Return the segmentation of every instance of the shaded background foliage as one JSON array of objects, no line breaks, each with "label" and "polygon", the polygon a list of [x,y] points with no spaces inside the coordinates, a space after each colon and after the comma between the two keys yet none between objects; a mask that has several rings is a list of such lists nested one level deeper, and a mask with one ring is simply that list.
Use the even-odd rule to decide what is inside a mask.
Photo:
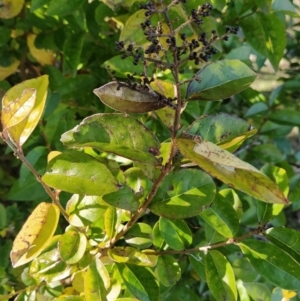
[{"label": "shaded background foliage", "polygon": [[[96,87],[104,85],[111,80],[105,67],[109,65],[119,78],[125,78],[127,73],[139,70],[132,64],[132,59],[122,60],[119,52],[115,50],[115,41],[134,35],[135,41],[141,44],[146,42],[137,29],[141,22],[136,15],[131,17],[138,9],[138,2],[130,0],[120,1],[89,1],[84,0],[68,1],[32,0],[19,3],[7,10],[0,8],[0,90],[1,97],[12,86],[27,79],[45,74],[49,74],[50,86],[46,108],[42,119],[23,149],[28,159],[40,174],[44,173],[48,153],[52,150],[64,150],[60,138],[62,134],[76,125],[85,117],[98,112],[113,112],[110,108],[104,106],[92,92]],[[190,125],[199,115],[225,112],[242,117],[259,130],[256,136],[248,140],[238,152],[241,158],[259,168],[267,162],[285,169],[288,175],[290,187],[289,200],[293,203],[272,221],[273,226],[286,225],[299,230],[300,188],[300,152],[299,129],[300,124],[299,91],[300,82],[299,71],[299,1],[277,0],[272,1],[266,0],[211,0],[214,7],[210,21],[206,26],[222,34],[226,25],[238,26],[242,29],[237,36],[230,36],[229,41],[218,42],[219,53],[213,57],[213,61],[220,58],[239,59],[258,72],[258,78],[252,86],[239,94],[222,102],[190,102],[182,117],[183,126]],[[49,198],[42,187],[5,145],[1,142],[0,181],[0,275],[1,293],[7,293],[12,287],[21,288],[25,285],[21,275],[22,268],[12,269],[8,261],[13,239],[29,214],[37,204]],[[200,291],[197,275],[190,270],[187,261],[181,261],[181,268],[184,273],[181,281],[177,287],[179,300],[197,300],[196,293]],[[161,142],[169,137],[168,129],[157,119],[150,118],[148,113],[140,118],[150,130],[154,132]],[[256,208],[243,198],[243,210],[247,213],[243,223],[251,227],[257,223]],[[197,5],[208,1],[188,1],[185,6],[188,12]],[[192,73],[199,68],[191,62],[186,68],[186,74]],[[71,197],[66,193],[61,193],[62,204]],[[168,78],[168,73],[161,71],[159,75],[161,79]],[[60,225],[62,230],[66,225],[63,220]],[[196,240],[200,232],[195,231]],[[254,300],[259,300],[254,296],[250,296]],[[145,221],[151,217],[145,217]]]}]

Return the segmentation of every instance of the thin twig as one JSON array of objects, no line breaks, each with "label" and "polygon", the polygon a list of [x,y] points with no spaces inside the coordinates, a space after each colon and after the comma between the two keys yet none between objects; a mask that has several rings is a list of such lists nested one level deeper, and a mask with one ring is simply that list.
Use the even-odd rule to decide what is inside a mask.
[{"label": "thin twig", "polygon": [[22,149],[18,148],[6,137],[5,136],[7,135],[2,135],[2,137],[5,142],[14,152],[17,158],[21,160],[33,174],[36,178],[38,182],[40,182],[46,192],[52,200],[54,204],[58,207],[60,211],[67,221],[68,219],[68,215],[64,208],[62,207],[56,194],[49,186],[42,181],[41,177],[24,155]]},{"label": "thin twig", "polygon": [[223,242],[196,248],[187,249],[180,251],[174,250],[156,251],[152,251],[154,250],[147,252],[148,251],[143,252],[144,254],[149,255],[160,255],[181,254],[189,254],[199,252],[206,252],[209,250],[218,248],[231,244],[235,244],[251,236],[256,235],[262,233],[262,229],[260,227],[248,233],[237,238],[228,239],[227,241]]}]

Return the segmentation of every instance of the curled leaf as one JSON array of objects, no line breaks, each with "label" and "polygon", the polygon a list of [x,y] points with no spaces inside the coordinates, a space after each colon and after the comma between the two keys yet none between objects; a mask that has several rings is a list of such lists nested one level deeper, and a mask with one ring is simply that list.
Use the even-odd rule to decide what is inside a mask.
[{"label": "curled leaf", "polygon": [[157,96],[160,94],[151,94],[148,92],[132,90],[127,87],[123,86],[120,87],[118,83],[114,81],[94,90],[94,92],[104,104],[110,107],[115,110],[127,113],[142,113],[157,110],[166,106],[163,102],[159,102]]}]

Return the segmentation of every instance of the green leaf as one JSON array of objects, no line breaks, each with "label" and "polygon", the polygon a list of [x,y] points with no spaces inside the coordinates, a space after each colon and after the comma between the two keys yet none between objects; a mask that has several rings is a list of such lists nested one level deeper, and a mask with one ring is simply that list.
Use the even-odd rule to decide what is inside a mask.
[{"label": "green leaf", "polygon": [[254,14],[242,19],[241,24],[245,36],[249,44],[257,51],[261,54],[267,57],[270,61],[274,69],[276,70],[281,59],[286,45],[286,40],[285,27],[280,18],[276,14],[270,13],[266,14],[258,12]]},{"label": "green leaf", "polygon": [[26,221],[21,230],[18,234],[13,243],[12,250],[10,256],[13,268],[15,268],[29,262],[38,256],[46,247],[49,242],[52,238],[57,226],[59,219],[60,212],[57,206],[53,204],[43,202],[38,205],[34,210]]},{"label": "green leaf", "polygon": [[234,275],[233,270],[230,264],[224,255],[218,251],[214,250],[208,252],[206,256],[206,277],[208,286],[212,294],[217,300],[221,300],[236,301],[237,299],[237,295],[236,284]]},{"label": "green leaf", "polygon": [[181,153],[186,157],[194,162],[207,172],[232,187],[240,190],[262,201],[272,203],[286,204],[289,202],[276,184],[258,170],[251,165],[241,160],[227,151],[220,148],[213,143],[204,141],[200,143],[186,139],[176,139],[176,143]]},{"label": "green leaf", "polygon": [[52,241],[51,246],[47,247],[44,252],[38,257],[33,260],[30,266],[29,273],[37,282],[45,281],[49,283],[53,281],[58,281],[70,277],[77,269],[76,265],[69,266],[64,262],[60,259],[60,255],[59,251],[57,247],[57,237],[54,237]]},{"label": "green leaf", "polygon": [[157,265],[155,269],[155,273],[160,283],[167,287],[172,286],[180,279],[181,275],[181,270],[179,265],[176,259],[173,257],[169,255],[162,255],[164,256],[159,256],[158,259]]},{"label": "green leaf", "polygon": [[105,232],[109,239],[110,239],[115,235],[116,229],[117,219],[117,215],[116,208],[112,206],[109,206],[106,211],[104,217]]},{"label": "green leaf", "polygon": [[127,244],[131,246],[136,248],[143,249],[150,247],[152,244],[152,230],[151,226],[145,223],[135,223],[129,230],[125,235],[124,238]]},{"label": "green leaf", "polygon": [[72,152],[64,153],[57,156],[49,162],[45,173],[42,177],[43,182],[44,182],[51,187],[73,193],[89,195],[103,195],[118,190],[119,184],[118,182],[106,166],[90,156],[81,152],[74,151]]},{"label": "green leaf", "polygon": [[269,119],[274,122],[285,125],[298,126],[300,126],[300,112],[296,110],[286,109],[282,109],[284,110],[276,111],[274,112],[269,115]]},{"label": "green leaf", "polygon": [[148,268],[131,265],[123,264],[118,262],[116,265],[123,280],[126,286],[133,296],[134,295],[138,300],[145,301],[157,301],[159,297],[159,287],[153,274]]},{"label": "green leaf", "polygon": [[153,260],[153,255],[147,255],[135,248],[131,247],[115,247],[113,248],[108,250],[107,254],[114,262],[121,263],[125,263],[132,264],[140,266],[148,267],[152,267],[156,265],[156,260]]},{"label": "green leaf", "polygon": [[257,130],[255,129],[248,123],[242,119],[225,113],[219,113],[219,114],[203,116],[199,118],[195,121],[185,130],[183,135],[185,134],[195,136],[199,136],[202,140],[209,141],[218,145],[222,148],[227,150],[231,152],[235,151],[245,140],[255,134]]},{"label": "green leaf", "polygon": [[260,114],[265,114],[269,109],[265,102],[258,102],[256,103],[254,103],[247,111],[244,116],[244,117],[248,117]]},{"label": "green leaf", "polygon": [[202,253],[201,252],[197,253],[189,254],[189,260],[191,264],[192,267],[199,277],[205,281],[206,282],[207,282],[206,277],[206,272],[205,259],[205,255]]},{"label": "green leaf", "polygon": [[51,0],[51,1],[46,12],[47,15],[50,16],[65,16],[71,14],[82,5],[85,1],[83,0],[75,0],[71,2],[70,2],[67,0]]},{"label": "green leaf", "polygon": [[[16,85],[7,91],[2,100],[2,107],[3,112],[1,118],[3,129],[3,135],[6,140],[9,140],[17,146],[21,147],[32,133],[39,121],[43,112],[47,96],[48,78],[47,74],[34,79],[27,80]],[[9,126],[7,129],[7,123]]]},{"label": "green leaf", "polygon": [[155,247],[155,248],[159,250],[162,249],[165,244],[164,240],[161,234],[159,227],[159,221],[157,221],[153,228],[153,244]]},{"label": "green leaf", "polygon": [[152,182],[149,179],[144,173],[142,169],[135,167],[131,167],[133,168],[128,168],[124,173],[124,175],[126,179],[126,184],[134,191],[135,195],[135,197],[140,200],[138,201],[142,204],[144,202],[148,195],[152,186]]},{"label": "green leaf", "polygon": [[181,171],[172,173],[166,176],[159,188],[149,207],[152,212],[160,216],[171,218],[185,218],[198,215],[203,210],[203,206],[207,206],[211,203],[215,196],[215,185],[211,177],[199,170],[191,169],[181,170]]},{"label": "green leaf", "polygon": [[79,196],[78,194],[74,194],[68,202],[66,208],[66,210],[69,216],[69,223],[75,227],[83,227],[87,226],[100,219],[103,218],[104,214],[108,207],[107,203],[104,202],[101,197],[93,196]]},{"label": "green leaf", "polygon": [[245,257],[241,257],[243,258],[238,258],[232,262],[232,267],[236,278],[240,279],[245,283],[255,281],[257,278],[258,280],[259,275],[257,272],[250,263]]},{"label": "green leaf", "polygon": [[157,139],[147,128],[134,118],[130,116],[122,114],[96,114],[84,119],[78,126],[62,135],[61,140],[67,147],[75,147],[79,148],[86,147],[92,147],[101,151],[115,154],[132,160],[149,164],[159,165],[159,160],[153,156],[158,152],[160,145]]},{"label": "green leaf", "polygon": [[219,194],[217,194],[211,206],[203,210],[200,214],[201,218],[205,220],[209,224],[219,233],[225,237],[229,238],[233,238],[239,228],[239,220],[236,212],[233,208],[232,205],[226,198]]},{"label": "green leaf", "polygon": [[280,248],[276,246],[269,243],[264,242],[255,240],[248,240],[238,244],[242,251],[256,270],[268,281],[273,284],[284,289],[298,290],[300,286],[300,277],[299,275],[300,263],[297,262]]},{"label": "green leaf", "polygon": [[267,301],[271,301],[271,293],[270,289],[265,285],[267,284],[259,283],[245,283],[243,284],[247,291],[247,292],[251,298],[255,301],[262,301],[260,300]]},{"label": "green leaf", "polygon": [[265,236],[275,245],[295,259],[299,264],[300,262],[300,235],[299,231],[298,231],[284,227],[279,227],[275,228],[271,228],[267,230]]},{"label": "green leaf", "polygon": [[160,109],[167,105],[163,102],[158,100],[159,98],[159,94],[136,90],[129,89],[128,87],[124,86],[119,87],[119,83],[114,81],[107,84],[99,88],[92,90],[99,98],[103,103],[111,108],[121,112],[128,113],[143,113]]},{"label": "green leaf", "polygon": [[183,250],[187,247],[192,243],[192,235],[191,231],[187,225],[184,221],[184,220],[179,219],[175,220],[171,220],[166,218],[161,217],[159,221],[159,226],[160,232],[162,236],[166,242],[171,248],[179,251]]},{"label": "green leaf", "polygon": [[135,196],[133,192],[128,186],[123,187],[117,191],[112,192],[107,194],[102,197],[105,202],[111,205],[121,209],[132,211],[136,211],[139,207],[139,203]]},{"label": "green leaf", "polygon": [[85,235],[85,234],[75,231],[67,231],[60,237],[58,246],[59,248],[60,256],[62,260],[69,264],[74,264],[78,262],[83,256],[86,250],[87,244],[87,239]]},{"label": "green leaf", "polygon": [[227,98],[240,92],[245,89],[255,80],[256,74],[245,64],[238,60],[223,60],[211,63],[203,67],[196,75],[198,80],[194,79],[189,83],[186,94],[186,97],[192,100],[218,100]]},{"label": "green leaf", "polygon": [[77,33],[75,34],[73,33],[68,36],[67,37],[64,43],[63,50],[64,57],[63,64],[63,73],[66,74],[71,73],[72,76],[75,77],[80,61],[84,38],[84,33]]},{"label": "green leaf", "polygon": [[227,188],[228,189],[223,189],[219,191],[219,194],[223,196],[228,201],[231,203],[238,216],[239,220],[242,218],[243,214],[243,205],[238,195],[233,189]]},{"label": "green leaf", "polygon": [[[286,171],[282,168],[275,166],[270,165],[266,165],[260,170],[278,185],[278,186],[284,194],[286,196],[288,195],[289,189],[289,184],[287,175]],[[258,202],[257,205],[257,211],[258,221],[262,224],[264,224],[268,222],[273,218],[279,215],[282,211],[284,207],[284,205],[280,204],[269,204]]]},{"label": "green leaf", "polygon": [[89,266],[85,275],[84,280],[84,290],[85,300],[88,301],[102,301],[107,300],[106,297],[107,294],[105,285],[104,281],[102,265],[103,265],[100,260],[101,259],[96,258],[95,259]]},{"label": "green leaf", "polygon": [[[109,65],[109,68],[115,72],[117,73],[113,74],[118,77],[124,78],[128,79],[127,78],[128,71],[132,69],[133,63],[133,58],[122,59],[122,55],[117,55],[104,62],[102,66],[100,67],[107,68]],[[139,63],[134,69],[137,74],[141,74],[144,70],[143,66]]]}]

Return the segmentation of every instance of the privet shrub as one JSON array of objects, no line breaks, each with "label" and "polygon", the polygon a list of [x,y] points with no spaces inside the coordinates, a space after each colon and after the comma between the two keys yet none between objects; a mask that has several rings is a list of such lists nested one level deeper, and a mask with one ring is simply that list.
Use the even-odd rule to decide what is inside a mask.
[{"label": "privet shrub", "polygon": [[[65,41],[56,41],[56,47],[64,53],[62,74],[52,66],[43,68],[45,75],[23,81],[7,91],[2,99],[2,138],[34,176],[53,202],[42,201],[40,196],[32,199],[40,200],[13,242],[10,258],[13,267],[22,272],[23,287],[16,292],[5,286],[6,299],[17,295],[16,300],[121,300],[125,301],[190,300],[271,300],[270,288],[274,289],[272,298],[293,298],[300,287],[300,275],[299,232],[288,227],[278,219],[285,206],[291,208],[288,198],[289,187],[287,170],[293,177],[292,171],[283,164],[273,165],[283,160],[262,155],[277,150],[266,138],[258,144],[253,135],[275,125],[285,124],[284,135],[290,131],[293,125],[299,125],[299,112],[290,110],[288,114],[278,106],[279,91],[273,93],[268,101],[254,101],[245,115],[253,120],[244,120],[232,114],[230,98],[244,90],[240,97],[259,98],[260,94],[249,88],[257,76],[249,59],[250,52],[254,49],[260,65],[267,57],[273,68],[277,69],[285,47],[283,12],[294,17],[294,8],[289,1],[230,1],[225,10],[225,22],[219,23],[226,1],[172,1],[142,2],[138,5],[128,1],[104,1],[97,6],[96,16],[110,14],[104,3],[113,8],[120,4],[137,8],[127,19],[115,47],[119,53],[102,64],[112,79],[93,91],[106,106],[105,112],[89,115],[74,127],[69,127],[60,138],[65,148],[49,152],[47,169],[41,174],[31,158],[25,156],[23,146],[41,121],[46,101],[50,74],[50,100],[54,101],[56,94],[70,99],[70,89],[77,90],[76,81],[66,84],[64,76],[80,79],[77,70],[80,64],[89,66],[91,74],[96,70],[91,61],[92,55],[84,60],[83,49],[88,53],[89,41],[85,32],[91,32],[90,40],[99,35],[92,32],[90,16],[92,4],[81,1],[29,1],[23,9],[33,18],[44,14],[53,27],[67,22],[74,32],[67,32]],[[28,35],[28,46],[33,57],[42,65],[50,65],[39,61],[55,54],[49,51],[39,56],[31,49],[52,48],[52,42],[38,36],[43,47],[38,47],[37,37]],[[241,27],[248,44],[243,44],[236,35],[241,35]],[[47,125],[54,126],[49,117],[54,109],[49,108]],[[233,48],[227,55],[221,53],[227,47]],[[9,28],[9,21],[3,21],[3,28]],[[266,120],[258,114],[271,114]],[[57,233],[60,215],[62,219]]]}]

